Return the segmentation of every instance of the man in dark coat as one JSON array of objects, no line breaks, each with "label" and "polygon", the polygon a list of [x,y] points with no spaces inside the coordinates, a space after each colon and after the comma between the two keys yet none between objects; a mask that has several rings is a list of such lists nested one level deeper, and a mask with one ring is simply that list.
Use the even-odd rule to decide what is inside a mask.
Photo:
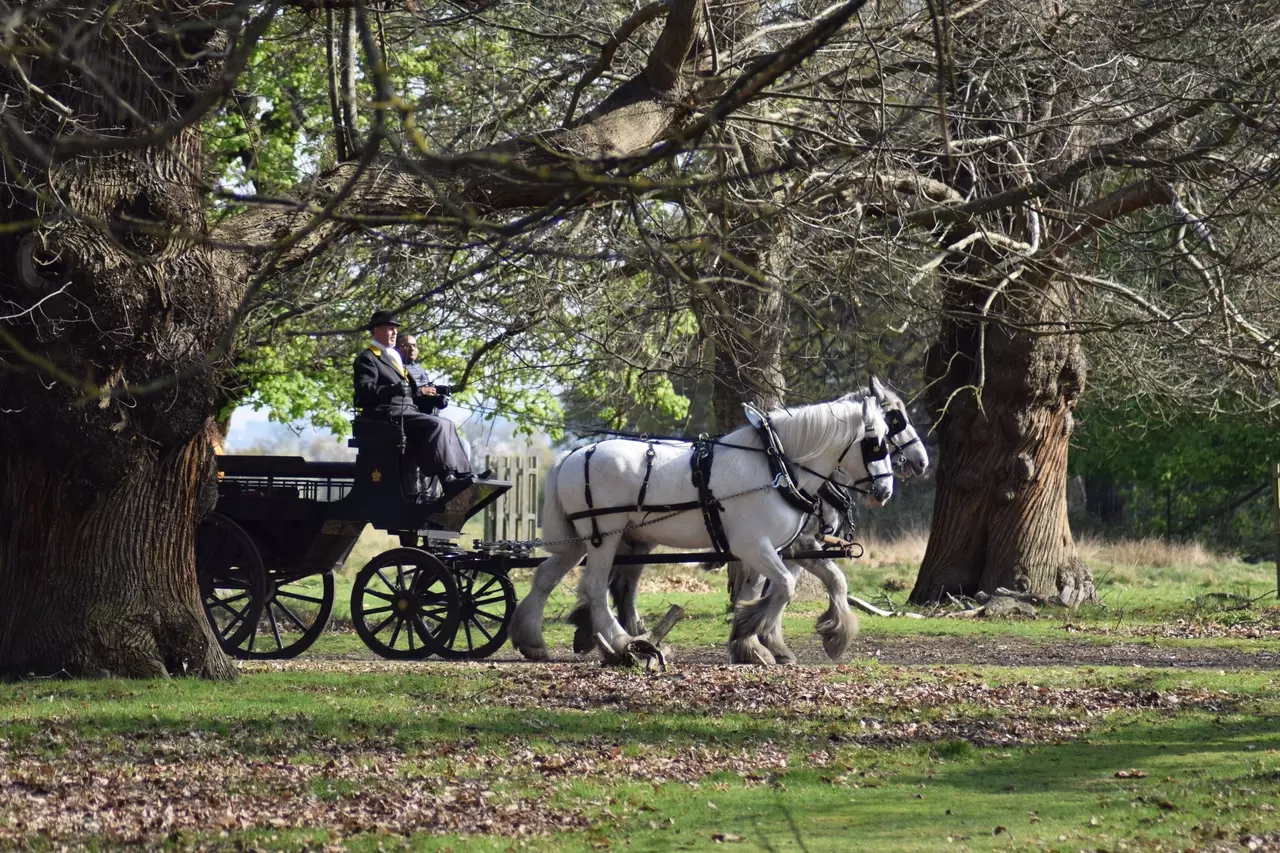
[{"label": "man in dark coat", "polygon": [[417,460],[424,474],[440,476],[447,494],[459,492],[475,479],[452,420],[420,411],[415,402],[415,396],[422,397],[421,389],[415,388],[395,347],[399,324],[393,312],[380,311],[373,315],[368,325],[372,340],[356,358],[354,364],[355,403],[362,416],[403,423],[407,447]]}]

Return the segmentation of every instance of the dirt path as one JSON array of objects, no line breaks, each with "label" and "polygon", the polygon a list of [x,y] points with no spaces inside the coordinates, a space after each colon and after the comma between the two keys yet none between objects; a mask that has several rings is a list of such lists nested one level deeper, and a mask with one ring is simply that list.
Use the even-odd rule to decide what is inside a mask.
[{"label": "dirt path", "polygon": [[[987,638],[965,637],[914,636],[910,637],[861,637],[855,643],[853,657],[872,657],[884,663],[905,664],[958,664],[1036,666],[1128,666],[1223,669],[1280,669],[1280,651],[1246,651],[1236,649],[1150,642],[1118,642],[1096,643],[1065,639],[1049,642],[1011,637]],[[805,651],[821,653],[816,647]]]},{"label": "dirt path", "polygon": [[[1190,668],[1232,670],[1251,669],[1280,669],[1280,650],[1247,651],[1227,648],[1164,644],[1157,642],[1112,641],[1101,643],[1064,639],[1051,642],[1014,637],[896,636],[865,636],[855,640],[849,661],[873,659],[886,664],[925,665],[1038,666],[1126,666],[1160,668]],[[672,648],[672,661],[694,664],[718,664],[726,662],[724,648],[718,647]],[[819,644],[809,637],[791,642],[801,665],[829,664]],[[528,663],[507,648],[487,660],[496,663]],[[551,649],[552,660],[566,662],[578,660],[568,649]],[[372,657],[362,650],[329,658]]]}]

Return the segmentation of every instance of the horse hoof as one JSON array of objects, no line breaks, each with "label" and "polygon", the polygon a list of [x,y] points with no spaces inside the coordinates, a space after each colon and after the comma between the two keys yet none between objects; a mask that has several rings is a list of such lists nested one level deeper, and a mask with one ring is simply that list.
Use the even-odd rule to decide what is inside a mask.
[{"label": "horse hoof", "polygon": [[548,660],[548,652],[545,646],[517,646],[516,648],[523,657],[532,661],[544,661]]},{"label": "horse hoof", "polygon": [[599,652],[602,664],[607,666],[634,667],[638,662],[636,657],[629,648],[632,638],[628,636],[620,638],[621,648],[607,642],[602,634],[596,632],[593,636],[593,645]]},{"label": "horse hoof", "polygon": [[730,664],[761,665],[765,666],[772,665],[776,662],[773,654],[753,636],[747,640],[741,641],[732,641],[729,645]]},{"label": "horse hoof", "polygon": [[580,655],[589,653],[595,645],[590,627],[585,625],[579,625],[575,631],[573,637],[572,646],[574,653]]}]

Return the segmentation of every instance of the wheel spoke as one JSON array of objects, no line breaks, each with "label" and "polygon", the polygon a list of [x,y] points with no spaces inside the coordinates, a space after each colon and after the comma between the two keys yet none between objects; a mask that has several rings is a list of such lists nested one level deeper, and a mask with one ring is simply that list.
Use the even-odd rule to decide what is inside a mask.
[{"label": "wheel spoke", "polygon": [[396,641],[404,624],[404,620],[398,620],[391,636],[388,646],[392,648],[395,648]]},{"label": "wheel spoke", "polygon": [[472,598],[471,603],[478,609],[479,607],[503,602],[506,597],[500,594],[496,594],[485,599],[477,598]]},{"label": "wheel spoke", "polygon": [[478,608],[472,612],[475,615],[483,616],[489,619],[499,623],[503,622],[503,617],[494,614]]},{"label": "wheel spoke", "polygon": [[467,620],[466,624],[468,628],[468,638],[470,643],[470,627],[473,623],[479,631],[485,635],[487,641],[493,641],[493,636],[484,626],[481,622],[474,619]]},{"label": "wheel spoke", "polygon": [[397,618],[397,614],[393,612],[384,620],[375,627],[369,630],[372,635],[378,635],[389,623]]},{"label": "wheel spoke", "polygon": [[[472,584],[470,588],[471,596],[474,598],[484,594],[490,590],[499,583],[497,576],[490,575],[487,580],[477,591]],[[501,590],[500,586],[497,595],[501,596]]]},{"label": "wheel spoke", "polygon": [[234,629],[244,621],[244,613],[240,611],[235,619],[229,621],[225,627],[220,630],[219,635],[221,639],[226,640],[233,633]]},{"label": "wheel spoke", "polygon": [[395,586],[389,581],[383,573],[381,568],[376,570],[376,575],[381,579],[388,589],[394,592],[399,592],[403,591],[403,587]]},{"label": "wheel spoke", "polygon": [[209,604],[209,608],[220,608],[236,614],[242,618],[247,607],[243,610],[238,611],[231,607],[231,603],[237,601],[242,598],[248,598],[247,594],[227,599],[220,599],[214,598]]},{"label": "wheel spoke", "polygon": [[389,605],[390,606],[385,607],[367,610],[364,611],[364,615],[368,616],[379,613],[384,613],[393,610],[393,607]]},{"label": "wheel spoke", "polygon": [[280,589],[277,589],[276,596],[277,599],[284,597],[318,605],[323,605],[323,598],[305,595]]},{"label": "wheel spoke", "polygon": [[308,626],[300,620],[298,616],[293,613],[289,608],[277,599],[273,599],[273,605],[278,608],[304,633],[308,630]]},{"label": "wheel spoke", "polygon": [[389,602],[394,602],[397,598],[397,596],[383,593],[372,590],[366,587],[363,594],[370,596]]},{"label": "wheel spoke", "polygon": [[273,637],[276,643],[277,649],[283,649],[284,645],[280,635],[279,626],[271,606],[268,606],[267,613],[272,632]]}]

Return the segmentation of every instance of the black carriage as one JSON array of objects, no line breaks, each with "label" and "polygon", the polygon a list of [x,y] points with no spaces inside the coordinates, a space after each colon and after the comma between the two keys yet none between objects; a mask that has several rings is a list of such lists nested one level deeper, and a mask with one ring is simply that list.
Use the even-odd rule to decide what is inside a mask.
[{"label": "black carriage", "polygon": [[312,462],[299,457],[220,455],[217,508],[198,529],[196,548],[198,574],[206,612],[225,651],[239,658],[278,659],[295,657],[312,645],[329,623],[334,601],[334,573],[343,566],[367,523],[399,537],[401,546],[377,555],[356,574],[351,601],[351,619],[356,632],[370,649],[387,658],[420,659],[435,655],[452,659],[482,658],[502,646],[516,597],[501,554],[462,551],[455,544],[465,522],[510,488],[510,483],[479,481],[452,497],[440,496],[438,486],[419,477],[411,458],[404,455],[404,436],[396,423],[357,417],[349,444],[359,450],[356,462]]}]

